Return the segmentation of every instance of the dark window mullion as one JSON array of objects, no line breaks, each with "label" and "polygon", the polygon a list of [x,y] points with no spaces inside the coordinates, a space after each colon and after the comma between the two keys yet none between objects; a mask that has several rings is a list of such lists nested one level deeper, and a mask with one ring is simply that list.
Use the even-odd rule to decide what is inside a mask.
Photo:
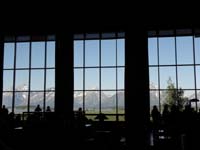
[{"label": "dark window mullion", "polygon": [[[117,116],[116,114],[116,120],[119,121],[118,112],[118,63],[117,62],[118,58],[117,60],[118,55],[117,51],[118,53],[118,46],[117,45],[118,41],[116,38],[115,42],[116,40],[115,44],[116,42],[115,50],[116,48],[115,54],[116,52],[116,112]],[[116,32],[116,34],[117,34],[117,33]]]},{"label": "dark window mullion", "polygon": [[46,74],[47,68],[47,38],[46,36],[45,47],[45,52],[44,65],[45,69],[44,67],[44,93],[43,93],[44,95],[43,108],[44,113],[46,111],[45,107],[46,109],[46,79],[47,81],[46,77],[47,73]]},{"label": "dark window mullion", "polygon": [[175,58],[176,72],[176,88],[178,91],[178,84],[179,86],[178,81],[178,67],[177,63],[178,65],[177,56],[177,36],[175,36]]},{"label": "dark window mullion", "polygon": [[[196,65],[195,52],[195,38],[196,37],[192,36],[193,40],[193,56],[194,70],[194,78],[195,92],[195,98],[197,98],[197,89],[196,76]],[[197,112],[198,109],[197,102],[195,102],[196,110]]]},{"label": "dark window mullion", "polygon": [[[160,97],[161,99],[160,92],[160,66],[159,68],[158,66],[158,87],[159,91],[158,89],[159,93],[158,91],[159,103],[159,111],[161,111],[161,102]],[[158,62],[157,61],[158,65],[159,66],[159,63],[160,65],[159,60],[159,39],[157,36],[157,60]]]},{"label": "dark window mullion", "polygon": [[[101,63],[101,41],[102,43],[101,39],[99,39],[99,91],[100,89],[99,94],[99,113],[101,113],[101,95],[102,91],[101,86],[101,66],[102,68]],[[100,34],[100,38],[101,38],[102,34]]]},{"label": "dark window mullion", "polygon": [[30,41],[29,44],[30,48],[29,46],[29,79],[28,92],[28,112],[30,112],[30,98],[31,90],[30,92],[31,86],[31,63],[32,57],[31,59],[32,55],[32,41]]},{"label": "dark window mullion", "polygon": [[15,36],[14,49],[14,63],[13,76],[13,91],[12,104],[12,112],[14,112],[15,102],[15,88],[16,74],[16,63],[17,57],[16,59],[17,55],[16,57],[17,53],[17,47],[16,38]]},{"label": "dark window mullion", "polygon": [[[83,41],[83,109],[85,112],[85,38]],[[86,36],[85,33],[84,36]]]}]

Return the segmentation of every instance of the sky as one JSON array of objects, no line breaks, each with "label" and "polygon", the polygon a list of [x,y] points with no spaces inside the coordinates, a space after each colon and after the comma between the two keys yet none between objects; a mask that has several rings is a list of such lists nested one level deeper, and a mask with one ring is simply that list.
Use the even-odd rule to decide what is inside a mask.
[{"label": "sky", "polygon": [[[170,37],[150,38],[149,37],[148,41],[149,65],[158,65],[158,60],[160,65],[175,65],[176,63],[175,56],[177,56],[177,66],[178,64],[177,70],[178,74],[176,74],[176,67],[174,66],[166,66],[164,67],[160,66],[160,88],[165,89],[166,89],[167,85],[167,80],[168,80],[170,76],[175,85],[178,84],[178,88],[187,89],[195,89],[195,82],[197,88],[200,89],[200,38],[196,37],[195,36],[194,41],[192,36],[182,36],[178,37]],[[158,68],[156,67],[151,67],[149,68],[150,78],[150,83],[154,83],[157,87],[158,85]],[[194,61],[197,65],[194,70]],[[176,81],[176,76],[178,77],[178,81]],[[195,80],[195,75],[196,77],[196,83]],[[180,66],[182,65],[187,65],[185,66]],[[159,56],[159,61],[158,58],[158,54]],[[176,52],[175,54],[175,50],[176,48]],[[158,52],[159,49],[159,54]],[[194,54],[193,52],[194,49]]]},{"label": "sky", "polygon": [[[15,85],[16,89],[19,87],[23,85],[27,85],[28,87],[29,81],[29,71],[25,68],[29,68],[29,64],[30,48],[32,52],[31,55],[31,68],[44,68],[45,66],[45,42],[33,42],[32,41],[31,46],[29,42],[19,42],[17,43],[16,44],[16,75],[16,80]],[[15,44],[13,43],[5,43],[4,46],[4,70],[4,79],[3,88],[5,90],[12,90],[13,84],[13,74],[14,60],[15,60],[14,56]],[[44,88],[44,69],[35,69],[31,70],[31,90],[43,90]],[[54,68],[55,66],[55,43],[56,42],[50,41],[48,42],[47,43],[47,55],[46,66],[49,68]],[[54,70],[52,69],[47,69],[47,80],[46,89],[50,88],[55,86],[55,77]]]}]

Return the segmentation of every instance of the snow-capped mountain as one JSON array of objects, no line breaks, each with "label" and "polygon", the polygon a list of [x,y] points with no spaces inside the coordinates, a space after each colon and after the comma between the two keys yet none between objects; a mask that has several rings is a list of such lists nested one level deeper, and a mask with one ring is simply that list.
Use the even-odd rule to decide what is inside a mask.
[{"label": "snow-capped mountain", "polygon": [[[101,107],[104,108],[111,108],[116,106],[116,97],[118,100],[118,106],[120,107],[124,107],[124,92],[122,91],[116,92],[118,93],[113,94],[110,92],[103,92],[102,90],[101,95]],[[26,107],[28,102],[28,88],[26,85],[22,85],[17,88],[15,94],[15,106],[22,106]],[[99,91],[85,91],[85,104],[87,108],[99,108]],[[34,108],[35,107],[39,104],[42,106],[43,106],[44,97],[44,93],[42,92],[30,92],[30,106]],[[49,92],[46,92],[46,106],[50,106],[52,109],[54,106],[54,98],[55,100],[54,89],[56,88],[51,88],[47,90]],[[83,102],[83,92],[79,91],[81,92],[75,92],[74,95],[74,108],[77,108],[81,106]],[[3,102],[7,107],[11,107],[12,105],[12,92],[5,92],[3,95]],[[21,92],[16,92],[19,91]]]}]

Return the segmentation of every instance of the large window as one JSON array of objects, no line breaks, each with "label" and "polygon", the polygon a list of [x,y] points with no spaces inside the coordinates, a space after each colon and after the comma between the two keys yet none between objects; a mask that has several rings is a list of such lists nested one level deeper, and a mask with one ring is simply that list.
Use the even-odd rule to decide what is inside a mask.
[{"label": "large window", "polygon": [[5,37],[4,44],[4,53],[3,76],[3,105],[6,105],[10,112],[18,113],[27,112],[33,111],[38,103],[44,111],[47,106],[49,106],[54,110],[55,80],[55,36],[17,36],[15,37]]},{"label": "large window", "polygon": [[[149,60],[149,65],[150,87],[150,102],[151,110],[153,105],[157,105],[161,111],[165,103],[170,104],[171,99],[177,99],[174,104],[182,106],[189,104],[191,99],[200,99],[200,66],[200,38],[196,33],[191,30],[169,30],[167,31],[155,31],[149,32],[148,44]],[[193,109],[198,109],[199,105],[199,102],[192,102],[191,105],[195,108]]]},{"label": "large window", "polygon": [[107,114],[108,120],[117,121],[124,120],[124,102],[124,83],[125,61],[125,44],[124,33],[119,33],[113,33],[91,34],[80,34],[74,35],[74,110],[77,110],[80,106],[84,110],[88,118],[94,119],[97,114],[102,113]]}]

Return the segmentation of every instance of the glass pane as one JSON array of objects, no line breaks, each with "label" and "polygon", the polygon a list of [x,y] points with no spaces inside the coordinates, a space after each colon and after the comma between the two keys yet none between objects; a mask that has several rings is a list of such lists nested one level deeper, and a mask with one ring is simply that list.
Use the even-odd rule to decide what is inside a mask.
[{"label": "glass pane", "polygon": [[116,69],[114,68],[102,68],[101,71],[101,89],[116,89]]},{"label": "glass pane", "polygon": [[153,89],[158,89],[158,67],[149,67],[149,76],[150,80],[149,78],[150,82],[150,86],[149,84],[150,87],[148,88]]},{"label": "glass pane", "polygon": [[99,112],[99,91],[85,91],[85,113],[90,114],[98,114]]},{"label": "glass pane", "polygon": [[125,79],[124,75],[125,71],[124,73],[125,69],[123,68],[119,68],[117,69],[118,73],[117,79],[118,77],[117,81],[118,79],[117,83],[118,85],[117,84],[118,89],[124,89],[124,83]]},{"label": "glass pane", "polygon": [[83,69],[74,69],[74,90],[83,90]]},{"label": "glass pane", "polygon": [[31,67],[34,68],[44,68],[45,58],[45,42],[32,42],[31,57],[32,57],[31,60]]},{"label": "glass pane", "polygon": [[99,66],[99,40],[86,40],[85,43],[85,66]]},{"label": "glass pane", "polygon": [[43,110],[44,98],[44,92],[30,92],[30,110],[31,112],[34,111],[38,104],[39,105],[40,105],[41,110]]},{"label": "glass pane", "polygon": [[74,91],[74,111],[77,111],[79,107],[80,108],[83,108],[83,91]]},{"label": "glass pane", "polygon": [[152,110],[154,105],[156,105],[159,109],[159,91],[155,90],[150,90],[150,112]]},{"label": "glass pane", "polygon": [[96,89],[99,89],[99,69],[97,68],[98,69],[94,68],[89,68],[91,69],[85,69],[85,89],[87,90],[91,89],[89,90],[94,89],[92,90]]},{"label": "glass pane", "polygon": [[31,70],[31,90],[44,90],[44,70]]},{"label": "glass pane", "polygon": [[175,38],[173,37],[168,37],[166,38],[159,38],[159,63],[160,65],[175,64]]},{"label": "glass pane", "polygon": [[[199,99],[200,100],[200,90],[197,90],[197,99]],[[197,103],[199,111],[200,113],[200,101]]]},{"label": "glass pane", "polygon": [[107,114],[116,114],[116,98],[117,94],[116,96],[116,91],[101,91],[101,112]]},{"label": "glass pane", "polygon": [[196,64],[200,64],[200,56],[199,58],[200,54],[200,38],[198,37],[199,38],[195,37],[195,62]]},{"label": "glass pane", "polygon": [[118,105],[118,114],[125,114],[125,100],[124,91],[118,91],[117,94],[117,99],[118,103],[117,101]]},{"label": "glass pane", "polygon": [[194,86],[194,67],[192,66],[181,66],[179,67],[178,68],[178,88],[187,89],[192,89],[196,88]]},{"label": "glass pane", "polygon": [[7,106],[5,107],[8,108],[9,112],[13,111],[12,110],[12,105],[13,93],[11,92],[3,92],[2,106],[3,105]]},{"label": "glass pane", "polygon": [[74,41],[74,67],[83,67],[83,50],[84,48],[83,41]]},{"label": "glass pane", "polygon": [[55,88],[55,69],[47,69],[46,72],[46,90],[54,90]]},{"label": "glass pane", "polygon": [[193,40],[192,36],[187,36],[185,37],[178,37],[176,38],[177,42],[177,63],[180,64],[193,64]]},{"label": "glass pane", "polygon": [[125,121],[125,115],[121,116],[122,115],[118,116],[120,122],[121,121]]},{"label": "glass pane", "polygon": [[14,106],[15,109],[14,110],[15,114],[20,114],[18,113],[22,114],[23,112],[27,112],[28,108],[27,109],[28,103],[28,92],[15,92],[15,108]]},{"label": "glass pane", "polygon": [[101,40],[101,65],[104,66],[116,66],[116,40]]},{"label": "glass pane", "polygon": [[157,43],[157,38],[148,38],[148,51],[149,61],[149,65],[158,65],[158,55],[157,50],[158,52]]},{"label": "glass pane", "polygon": [[196,66],[196,85],[197,89],[200,89],[200,66]]},{"label": "glass pane", "polygon": [[15,90],[18,91],[27,91],[28,90],[29,82],[29,71],[27,70],[16,70],[16,76],[15,74],[16,78],[15,85]]},{"label": "glass pane", "polygon": [[107,119],[103,120],[106,121],[116,121],[117,120],[116,117],[118,116],[114,115],[106,115]]},{"label": "glass pane", "polygon": [[14,43],[5,43],[4,46],[4,68],[14,68],[14,49],[15,51],[14,46],[15,46]]},{"label": "glass pane", "polygon": [[12,91],[13,89],[13,70],[4,70],[3,73],[3,91]]},{"label": "glass pane", "polygon": [[126,65],[125,64],[125,40],[123,39],[118,39],[117,42],[117,65],[122,66]]},{"label": "glass pane", "polygon": [[[187,104],[189,100],[194,99],[196,97],[195,94],[195,90],[182,90],[184,91],[183,96],[184,100],[182,102],[185,104]],[[192,102],[191,105],[196,111],[196,102]],[[197,97],[198,99],[198,94]]]},{"label": "glass pane", "polygon": [[17,43],[16,56],[16,68],[28,68],[29,66],[29,51],[30,47],[28,46],[31,45],[27,42],[22,42],[24,43]]},{"label": "glass pane", "polygon": [[47,42],[47,67],[55,67],[55,42],[53,41],[49,42]]},{"label": "glass pane", "polygon": [[46,92],[46,107],[49,106],[50,106],[51,111],[54,111],[55,105],[55,91],[49,91],[51,92]]},{"label": "glass pane", "polygon": [[168,85],[168,82],[173,83],[176,88],[176,71],[175,69],[177,68],[173,67],[160,67],[160,88],[163,89],[167,89]]}]

